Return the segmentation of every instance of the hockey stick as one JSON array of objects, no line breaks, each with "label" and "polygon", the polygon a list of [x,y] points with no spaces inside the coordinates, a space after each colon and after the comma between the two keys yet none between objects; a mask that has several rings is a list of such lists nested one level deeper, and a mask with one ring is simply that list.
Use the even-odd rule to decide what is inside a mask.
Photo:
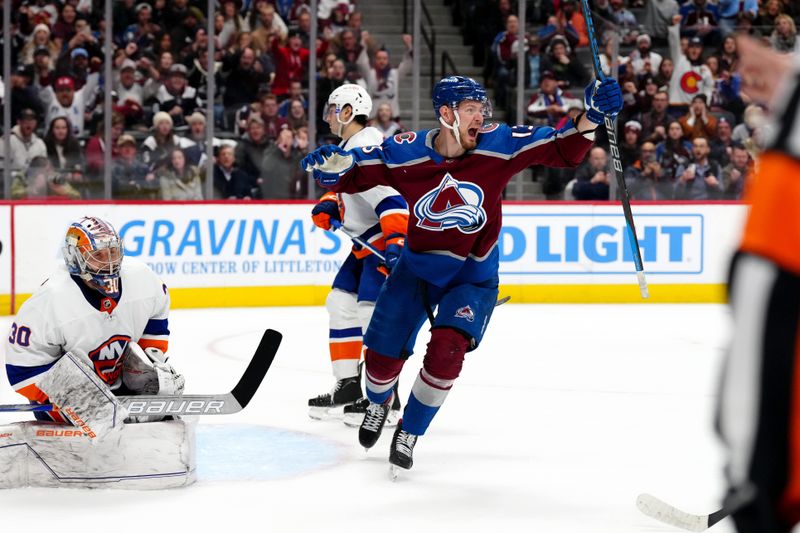
[{"label": "hockey stick", "polygon": [[[251,360],[236,386],[226,394],[205,395],[121,396],[115,397],[128,411],[129,415],[196,415],[229,414],[239,412],[250,402],[270,368],[282,340],[282,335],[276,331],[267,328]],[[57,411],[58,407],[52,404],[10,404],[0,406],[0,412]]]},{"label": "hockey stick", "polygon": [[[627,226],[628,238],[635,265],[640,291],[642,298],[649,298],[649,292],[645,277],[642,260],[630,204],[629,196],[624,177],[616,135],[615,119],[605,115],[605,126],[607,131],[616,180],[621,193],[621,201]],[[599,58],[599,53],[588,0],[581,0],[581,6],[587,27],[589,41],[592,53],[594,70],[597,79],[603,81],[606,77],[602,71]]]},{"label": "hockey stick", "polygon": [[736,509],[724,508],[707,515],[696,515],[680,510],[649,494],[644,493],[639,495],[636,503],[639,510],[644,514],[658,521],[693,532],[700,532],[704,531],[728,516]]},{"label": "hockey stick", "polygon": [[[332,219],[331,224],[333,227],[340,230],[354,242],[369,250],[378,258],[383,261],[385,261],[384,256],[377,249],[359,237],[347,231],[338,220]],[[509,301],[512,297],[506,296],[499,299],[495,302],[495,307],[502,305]]]}]

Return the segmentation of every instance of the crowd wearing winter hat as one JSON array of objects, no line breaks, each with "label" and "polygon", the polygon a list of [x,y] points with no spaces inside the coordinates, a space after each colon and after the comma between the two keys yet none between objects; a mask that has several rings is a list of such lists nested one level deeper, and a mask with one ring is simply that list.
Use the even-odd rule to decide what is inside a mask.
[{"label": "crowd wearing winter hat", "polygon": [[[308,145],[308,77],[309,45],[317,47],[318,105],[324,105],[330,92],[343,83],[359,83],[374,95],[374,111],[388,103],[392,116],[374,117],[386,130],[399,131],[398,79],[410,69],[411,39],[403,36],[407,52],[400,67],[394,66],[384,47],[374,41],[362,25],[363,19],[355,0],[322,0],[318,2],[318,41],[310,44],[311,10],[308,0],[217,0],[212,35],[207,34],[206,4],[197,0],[115,0],[112,14],[102,13],[102,4],[88,0],[14,0],[11,81],[5,85],[12,109],[12,167],[23,184],[25,177],[19,173],[36,157],[47,156],[54,173],[62,175],[81,198],[103,197],[105,150],[112,152],[112,193],[114,198],[173,199],[200,199],[208,165],[213,165],[215,198],[305,198],[308,194],[305,176],[292,176],[290,187],[275,186],[277,165],[264,165],[278,157],[293,161],[306,153]],[[53,124],[61,137],[64,123],[69,137],[70,157],[63,157],[65,139],[59,138],[51,151],[40,148]],[[316,143],[334,141],[326,123],[318,120]],[[104,43],[104,25],[108,16],[113,22],[113,43]],[[214,77],[213,115],[207,115],[209,78]],[[112,116],[102,114],[105,90],[111,91]],[[112,146],[104,145],[105,119],[112,122]],[[112,79],[104,80],[104,62],[112,62]],[[213,38],[215,53],[209,69],[208,40]],[[34,189],[18,186],[15,197],[28,195]],[[206,130],[213,126],[214,136],[210,152]],[[232,169],[227,166],[231,152],[234,156]],[[225,159],[223,167],[218,156],[222,150]]]}]

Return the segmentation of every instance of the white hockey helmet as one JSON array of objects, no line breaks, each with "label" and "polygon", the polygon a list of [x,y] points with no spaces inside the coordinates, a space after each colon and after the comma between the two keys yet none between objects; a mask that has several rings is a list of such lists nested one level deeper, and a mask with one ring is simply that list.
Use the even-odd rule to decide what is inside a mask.
[{"label": "white hockey helmet", "polygon": [[347,83],[334,90],[330,95],[327,102],[328,110],[331,106],[335,106],[337,116],[343,110],[346,105],[351,105],[353,112],[353,117],[363,115],[367,117],[371,114],[372,108],[372,101],[367,91],[359,85]]},{"label": "white hockey helmet", "polygon": [[118,296],[120,291],[119,277],[121,264],[124,253],[122,241],[115,229],[108,221],[95,217],[83,217],[78,221],[70,224],[65,237],[63,252],[65,263],[70,273],[78,276],[90,286],[107,296],[114,297]]}]

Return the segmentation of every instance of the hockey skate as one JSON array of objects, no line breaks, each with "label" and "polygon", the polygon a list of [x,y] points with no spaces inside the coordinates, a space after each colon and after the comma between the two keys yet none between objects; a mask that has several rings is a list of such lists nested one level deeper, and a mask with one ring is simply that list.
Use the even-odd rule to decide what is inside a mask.
[{"label": "hockey skate", "polygon": [[[370,403],[367,398],[363,398],[353,403],[344,407],[343,412],[343,420],[344,424],[350,427],[359,427],[362,423],[368,407]],[[397,382],[393,388],[393,399],[390,411],[386,421],[385,426],[390,427],[396,426],[400,416],[401,404],[399,398],[398,386]]]},{"label": "hockey skate", "polygon": [[370,402],[366,409],[365,415],[359,429],[359,443],[367,450],[373,446],[378,440],[385,424],[395,396],[394,391],[392,394],[384,403],[380,404]]},{"label": "hockey skate", "polygon": [[319,420],[324,420],[333,418],[337,418],[342,416],[341,408],[362,399],[362,394],[360,382],[360,376],[349,377],[338,381],[331,392],[317,396],[308,400],[309,411],[309,415],[312,419]]},{"label": "hockey skate", "polygon": [[390,466],[390,476],[393,482],[397,479],[402,469],[409,470],[413,465],[413,450],[417,440],[418,436],[408,433],[402,429],[402,420],[400,420],[394,433],[391,445],[389,458]]}]

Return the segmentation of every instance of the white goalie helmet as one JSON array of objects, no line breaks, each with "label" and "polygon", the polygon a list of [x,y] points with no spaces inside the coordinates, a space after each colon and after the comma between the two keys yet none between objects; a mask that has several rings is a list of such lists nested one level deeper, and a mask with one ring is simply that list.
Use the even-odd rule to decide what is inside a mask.
[{"label": "white goalie helmet", "polygon": [[115,229],[108,221],[95,217],[83,217],[78,221],[70,224],[65,237],[63,252],[65,263],[70,273],[78,276],[89,285],[107,296],[114,297],[118,296],[120,292],[120,286],[119,281],[121,264],[124,253],[122,241]]},{"label": "white goalie helmet", "polygon": [[[326,107],[323,111],[324,115],[323,118],[330,126],[333,133],[340,137],[345,126],[352,122],[356,116],[362,116],[369,117],[372,110],[372,101],[367,91],[359,85],[347,83],[334,90],[329,96]],[[340,117],[341,113],[348,104],[352,109],[352,114],[347,121],[342,121]]]}]

